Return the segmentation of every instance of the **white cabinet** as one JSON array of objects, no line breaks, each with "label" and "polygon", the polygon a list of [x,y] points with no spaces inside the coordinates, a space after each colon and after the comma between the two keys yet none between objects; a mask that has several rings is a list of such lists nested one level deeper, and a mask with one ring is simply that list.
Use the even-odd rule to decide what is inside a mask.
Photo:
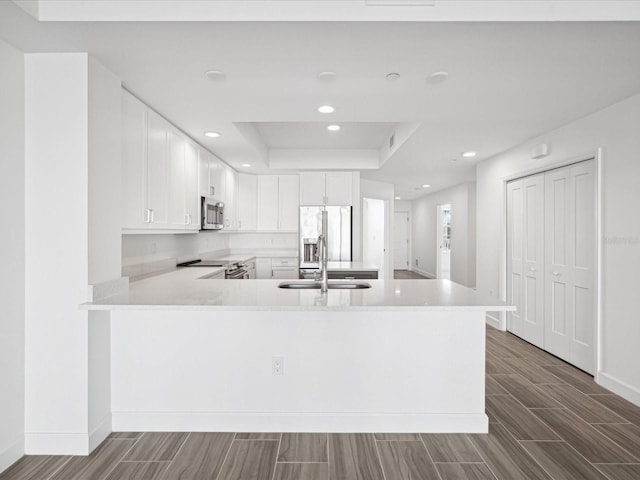
[{"label": "white cabinet", "polygon": [[162,231],[169,230],[196,231],[199,227],[198,169],[195,148],[181,132],[130,94],[123,91],[122,100],[123,122],[122,126],[123,150],[122,154],[123,190],[123,228],[125,233],[130,232],[156,230]]},{"label": "white cabinet", "polygon": [[237,230],[239,225],[237,203],[237,173],[231,168],[224,164],[222,164],[222,172],[224,187],[224,196],[222,196],[222,200],[225,204],[224,213],[225,228],[228,230]]},{"label": "white cabinet", "polygon": [[257,206],[258,218],[257,227],[259,231],[296,231],[298,227],[299,185],[297,175],[259,175],[257,183]]},{"label": "white cabinet", "polygon": [[257,229],[257,188],[258,176],[249,174],[238,174],[238,211],[239,229],[253,231]]},{"label": "white cabinet", "polygon": [[258,230],[277,230],[278,226],[278,175],[260,175],[258,178],[257,212],[258,210]]},{"label": "white cabinet", "polygon": [[272,279],[271,262],[271,258],[256,258],[256,279]]},{"label": "white cabinet", "polygon": [[305,206],[332,205],[353,205],[353,174],[350,172],[329,172],[325,173],[313,172],[311,173],[300,173],[300,205]]},{"label": "white cabinet", "polygon": [[279,230],[288,231],[297,231],[299,222],[298,218],[299,212],[299,177],[295,175],[279,175],[278,180],[278,214],[279,222],[278,226]]},{"label": "white cabinet", "polygon": [[214,198],[218,201],[225,201],[226,188],[225,168],[226,166],[219,158],[202,148],[199,148],[199,161],[200,165],[199,170],[199,188],[201,196],[209,196]]}]

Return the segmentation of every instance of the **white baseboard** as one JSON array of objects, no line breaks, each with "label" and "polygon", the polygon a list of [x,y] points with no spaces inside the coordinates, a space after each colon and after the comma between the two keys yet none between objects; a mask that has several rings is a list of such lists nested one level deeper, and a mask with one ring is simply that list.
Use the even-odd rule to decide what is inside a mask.
[{"label": "white baseboard", "polygon": [[105,416],[96,428],[90,433],[89,438],[89,452],[91,452],[105,440],[113,430],[112,429],[112,416],[110,412],[109,414]]},{"label": "white baseboard", "polygon": [[597,372],[596,378],[596,382],[602,386],[610,390],[614,393],[624,398],[635,405],[640,406],[640,389],[618,379],[609,374],[602,372]]},{"label": "white baseboard", "polygon": [[499,330],[503,330],[505,329],[501,328],[501,323],[500,319],[493,316],[487,313],[486,318],[486,324],[487,324]]},{"label": "white baseboard", "polygon": [[111,432],[112,418],[110,414],[105,417],[92,432],[88,434],[82,433],[29,433],[25,434],[25,453],[31,455],[78,455],[85,456],[90,454]]},{"label": "white baseboard", "polygon": [[413,267],[412,270],[412,271],[429,278],[431,279],[435,279],[436,277],[436,275],[432,273],[421,269],[417,267]]},{"label": "white baseboard", "polygon": [[184,412],[161,413],[157,412],[114,412],[113,417],[113,431],[207,431],[230,432],[256,431],[263,432],[321,432],[412,433],[418,432],[429,433],[488,433],[488,418],[484,413],[474,414],[406,414],[402,415],[386,414],[304,414],[230,413],[204,412],[200,413]]},{"label": "white baseboard", "polygon": [[20,438],[20,439],[10,446],[4,450],[0,452],[0,474],[7,469],[22,457],[25,453],[25,443],[24,438]]}]

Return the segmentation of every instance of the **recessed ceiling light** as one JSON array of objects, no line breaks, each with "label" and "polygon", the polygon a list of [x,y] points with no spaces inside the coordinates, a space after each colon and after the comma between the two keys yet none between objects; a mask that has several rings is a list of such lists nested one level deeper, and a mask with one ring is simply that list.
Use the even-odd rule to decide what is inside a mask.
[{"label": "recessed ceiling light", "polygon": [[468,158],[472,158],[476,156],[476,152],[474,151],[467,151],[462,154],[463,157]]},{"label": "recessed ceiling light", "polygon": [[319,107],[318,108],[318,112],[327,114],[329,113],[333,113],[335,110],[335,108],[329,105],[324,105]]},{"label": "recessed ceiling light", "polygon": [[391,82],[394,81],[398,80],[400,78],[400,74],[395,72],[391,72],[386,75],[386,80]]},{"label": "recessed ceiling light", "polygon": [[211,138],[217,138],[221,136],[222,135],[218,132],[212,131],[207,131],[203,133],[205,134],[204,135]]},{"label": "recessed ceiling light", "polygon": [[339,125],[329,125],[328,127],[327,125],[327,130],[332,131],[330,132],[335,132],[340,130],[341,128],[341,126]]},{"label": "recessed ceiling light", "polygon": [[247,168],[251,167],[251,164],[247,163],[244,163],[240,165],[243,166],[241,167]]},{"label": "recessed ceiling light", "polygon": [[337,76],[335,72],[331,71],[325,71],[318,73],[317,77],[319,81],[326,83],[332,83],[336,81]]},{"label": "recessed ceiling light", "polygon": [[429,184],[424,184],[423,183],[422,188],[429,188],[432,186]]},{"label": "recessed ceiling light", "polygon": [[219,82],[226,80],[226,75],[224,72],[217,70],[210,70],[205,72],[205,77],[210,80],[212,81]]},{"label": "recessed ceiling light", "polygon": [[442,83],[447,79],[449,75],[448,72],[442,71],[438,71],[440,72],[435,72],[431,74],[426,78],[429,83],[434,85]]},{"label": "recessed ceiling light", "polygon": [[395,200],[399,200],[402,198],[398,196],[397,197],[396,195]]}]

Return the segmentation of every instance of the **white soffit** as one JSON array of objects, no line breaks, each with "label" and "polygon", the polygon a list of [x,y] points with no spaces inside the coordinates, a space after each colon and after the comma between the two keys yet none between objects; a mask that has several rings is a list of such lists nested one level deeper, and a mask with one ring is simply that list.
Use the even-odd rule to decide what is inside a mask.
[{"label": "white soffit", "polygon": [[12,0],[41,21],[97,22],[134,21],[349,21],[430,21],[435,22],[540,21],[640,21],[640,2],[624,0],[453,0],[330,0],[231,0],[20,0]]}]

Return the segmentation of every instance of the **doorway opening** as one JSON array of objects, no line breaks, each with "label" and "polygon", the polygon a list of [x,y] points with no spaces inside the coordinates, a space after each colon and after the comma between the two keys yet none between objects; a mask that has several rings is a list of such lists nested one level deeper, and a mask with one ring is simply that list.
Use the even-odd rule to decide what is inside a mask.
[{"label": "doorway opening", "polygon": [[410,270],[409,245],[409,212],[394,212],[394,270]]},{"label": "doorway opening", "polygon": [[380,268],[379,278],[383,278],[386,273],[386,242],[385,238],[386,226],[386,208],[385,201],[380,199],[363,198],[363,261],[367,264]]},{"label": "doorway opening", "polygon": [[443,204],[437,206],[437,237],[436,241],[437,249],[436,255],[437,259],[437,279],[450,279],[451,273],[451,204]]}]

